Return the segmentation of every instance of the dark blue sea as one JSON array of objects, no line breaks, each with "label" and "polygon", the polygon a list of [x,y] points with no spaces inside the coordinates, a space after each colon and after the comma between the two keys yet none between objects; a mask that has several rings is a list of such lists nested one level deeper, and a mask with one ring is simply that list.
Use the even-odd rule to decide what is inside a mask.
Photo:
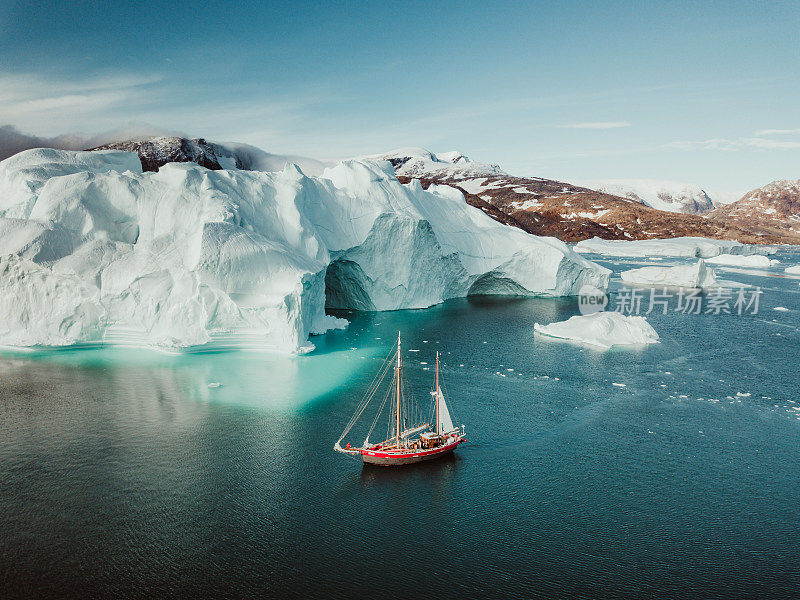
[{"label": "dark blue sea", "polygon": [[[339,314],[351,320],[350,329],[312,338],[318,350],[293,359],[247,352],[171,355],[129,348],[0,354],[0,598],[18,598],[780,598],[800,597],[800,278],[785,276],[783,267],[800,263],[798,252],[784,250],[781,266],[766,270],[717,269],[719,276],[763,289],[758,314],[650,314],[662,343],[642,348],[605,351],[535,336],[533,326],[577,315],[576,299],[473,298],[451,301],[426,310]],[[397,469],[368,468],[331,450],[400,329],[404,338],[407,383],[416,398],[427,398],[435,350],[443,353],[442,371],[455,422],[466,424],[467,440],[450,459]],[[679,264],[680,262],[600,261],[616,270],[644,264]]]}]

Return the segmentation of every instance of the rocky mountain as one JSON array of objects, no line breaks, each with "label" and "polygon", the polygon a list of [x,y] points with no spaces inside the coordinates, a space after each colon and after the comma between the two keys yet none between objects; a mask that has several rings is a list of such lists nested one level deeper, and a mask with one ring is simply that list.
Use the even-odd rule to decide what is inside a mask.
[{"label": "rocky mountain", "polygon": [[606,193],[629,199],[662,211],[692,214],[704,214],[714,209],[716,204],[709,193],[696,185],[677,182],[641,179],[621,179],[615,180],[583,181],[581,185]]},{"label": "rocky mountain", "polygon": [[202,138],[190,139],[178,137],[159,137],[146,140],[131,140],[112,143],[89,149],[94,151],[103,150],[119,150],[135,152],[139,155],[143,171],[158,171],[161,166],[171,162],[192,162],[209,169],[216,170],[235,168],[243,169],[243,162],[234,154],[220,145],[211,143]]},{"label": "rocky mountain", "polygon": [[333,164],[306,157],[272,154],[250,145],[238,143],[213,143],[201,138],[190,139],[186,138],[165,136],[141,140],[130,140],[111,143],[88,149],[92,151],[103,150],[120,150],[138,153],[144,171],[158,171],[160,167],[172,162],[192,162],[212,170],[233,169],[268,171],[280,171],[288,164],[297,164],[307,175],[318,175],[328,166]]},{"label": "rocky mountain", "polygon": [[365,158],[388,160],[394,166],[396,175],[404,183],[417,178],[425,188],[431,185],[447,185],[460,190],[469,203],[501,222],[517,226],[532,234],[553,236],[565,241],[579,241],[594,237],[635,240],[695,236],[722,239],[735,239],[747,243],[800,243],[800,234],[781,232],[770,234],[751,229],[746,222],[729,223],[722,219],[712,220],[704,216],[657,209],[642,203],[641,198],[633,199],[569,183],[541,178],[511,176],[496,165],[474,162],[458,152],[436,154],[417,148],[408,148]]},{"label": "rocky mountain", "polygon": [[708,215],[709,221],[744,227],[764,236],[774,236],[793,237],[800,236],[800,180],[778,180],[751,191],[744,195],[740,200],[716,209]]}]

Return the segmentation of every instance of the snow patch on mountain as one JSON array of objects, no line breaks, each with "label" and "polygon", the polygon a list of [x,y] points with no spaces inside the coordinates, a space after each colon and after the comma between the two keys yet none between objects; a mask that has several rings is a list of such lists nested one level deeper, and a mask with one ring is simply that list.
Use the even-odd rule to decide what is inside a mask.
[{"label": "snow patch on mountain", "polygon": [[497,165],[476,162],[460,152],[452,151],[436,154],[423,148],[409,147],[395,150],[385,153],[358,157],[359,160],[385,160],[390,162],[395,170],[395,175],[416,178],[428,175],[447,176],[457,179],[483,176],[504,175],[504,171]]},{"label": "snow patch on mountain", "polygon": [[692,214],[703,214],[714,209],[715,205],[711,197],[697,185],[677,182],[642,179],[617,179],[615,180],[599,180],[578,182],[580,185],[606,193],[632,200],[662,211]]}]

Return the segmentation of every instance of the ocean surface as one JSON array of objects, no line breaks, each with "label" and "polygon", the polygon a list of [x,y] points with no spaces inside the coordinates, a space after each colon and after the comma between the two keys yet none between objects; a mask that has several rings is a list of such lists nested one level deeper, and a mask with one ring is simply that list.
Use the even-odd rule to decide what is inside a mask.
[{"label": "ocean surface", "polygon": [[[800,379],[799,370],[800,278],[785,275],[782,268],[800,262],[797,250],[783,250],[781,265],[767,270],[715,269],[723,278],[762,288],[758,314],[688,314],[654,311],[648,318],[663,342],[644,348],[602,351],[534,335],[533,326],[577,315],[576,299],[473,298],[451,301],[426,310],[338,314],[352,320],[349,329],[312,338],[316,352],[291,358],[244,352],[176,356],[129,348],[0,354],[0,598],[243,598],[762,598],[797,597],[800,592]],[[331,450],[400,329],[404,338],[407,382],[416,399],[427,399],[436,349],[443,353],[442,372],[455,422],[466,424],[467,440],[450,459],[397,469],[369,468]],[[598,261],[616,270],[647,264],[680,264],[683,260]]]}]

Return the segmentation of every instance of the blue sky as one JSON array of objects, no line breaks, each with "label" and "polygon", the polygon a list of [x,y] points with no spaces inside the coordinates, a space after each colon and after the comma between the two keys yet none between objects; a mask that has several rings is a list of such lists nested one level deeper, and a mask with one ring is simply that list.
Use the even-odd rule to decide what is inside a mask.
[{"label": "blue sky", "polygon": [[329,158],[379,152],[402,146],[423,146],[434,151],[459,150],[478,160],[496,162],[512,173],[564,179],[652,178],[694,182],[713,190],[744,191],[777,178],[800,178],[800,11],[796,3],[699,2],[511,3],[460,2],[348,3],[179,3],[169,4],[97,2],[32,3],[0,1],[0,123],[39,136],[76,133],[171,131],[223,141],[244,141],[274,152]]}]

